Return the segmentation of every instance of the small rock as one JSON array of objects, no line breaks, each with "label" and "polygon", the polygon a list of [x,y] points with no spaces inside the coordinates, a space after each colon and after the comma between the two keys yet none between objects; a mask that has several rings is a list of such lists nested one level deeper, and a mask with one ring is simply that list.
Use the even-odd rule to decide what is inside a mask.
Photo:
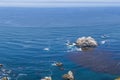
[{"label": "small rock", "polygon": [[0,64],[0,67],[3,67],[3,64]]},{"label": "small rock", "polygon": [[7,77],[3,77],[1,80],[9,80]]},{"label": "small rock", "polygon": [[60,67],[63,66],[63,63],[59,62],[56,62],[56,66]]},{"label": "small rock", "polygon": [[72,71],[68,71],[68,73],[63,75],[63,77],[62,75],[63,79],[68,80],[74,80],[73,72]]},{"label": "small rock", "polygon": [[56,66],[60,67],[64,65],[63,64],[62,62],[55,62],[51,65]]}]

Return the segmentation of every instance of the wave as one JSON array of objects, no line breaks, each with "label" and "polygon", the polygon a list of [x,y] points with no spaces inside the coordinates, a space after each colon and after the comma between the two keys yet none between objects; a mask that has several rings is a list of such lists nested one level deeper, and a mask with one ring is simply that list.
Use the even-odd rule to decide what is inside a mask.
[{"label": "wave", "polygon": [[21,73],[20,72],[16,78],[16,80],[18,80],[20,77],[27,76],[27,74]]}]

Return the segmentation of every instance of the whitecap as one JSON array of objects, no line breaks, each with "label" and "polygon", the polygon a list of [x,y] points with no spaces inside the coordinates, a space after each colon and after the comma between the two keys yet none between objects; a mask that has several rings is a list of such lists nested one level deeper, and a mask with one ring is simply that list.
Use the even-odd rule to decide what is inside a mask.
[{"label": "whitecap", "polygon": [[76,48],[76,51],[82,51],[82,49],[80,48]]},{"label": "whitecap", "polygon": [[53,66],[57,66],[56,63],[52,63],[51,65]]},{"label": "whitecap", "polygon": [[70,41],[68,40],[66,40],[66,45],[69,45],[70,43]]},{"label": "whitecap", "polygon": [[52,80],[51,76],[48,77],[48,76],[45,77],[40,80]]},{"label": "whitecap", "polygon": [[56,66],[56,62],[58,61],[52,61],[51,65],[54,66]]},{"label": "whitecap", "polygon": [[75,43],[71,43],[68,39],[66,42],[67,47],[68,46],[75,46],[76,44]]},{"label": "whitecap", "polygon": [[106,42],[106,40],[104,40],[100,42],[102,43],[100,44],[105,44]]},{"label": "whitecap", "polygon": [[74,48],[70,48],[66,51],[69,52],[79,51],[83,51],[82,50],[81,48],[73,47]]},{"label": "whitecap", "polygon": [[47,51],[51,50],[49,48],[44,48],[43,50]]}]

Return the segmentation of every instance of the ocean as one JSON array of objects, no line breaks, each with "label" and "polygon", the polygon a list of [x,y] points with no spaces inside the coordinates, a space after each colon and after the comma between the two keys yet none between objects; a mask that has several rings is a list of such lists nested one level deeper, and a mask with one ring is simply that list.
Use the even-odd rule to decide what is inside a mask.
[{"label": "ocean", "polygon": [[[116,54],[120,55],[120,14],[119,7],[90,7],[62,8],[15,8],[1,7],[0,10],[0,64],[4,64],[3,68],[0,68],[0,79],[4,76],[8,76],[11,80],[39,80],[44,77],[47,76],[52,76],[52,80],[62,80],[62,75],[66,73],[70,70],[74,72],[75,80],[113,80],[120,75],[116,75],[107,73],[97,72],[79,65],[70,60],[67,56],[68,55],[74,51],[72,48],[68,48],[66,44],[67,41],[74,42],[75,42],[77,38],[85,36],[92,36],[98,43],[99,44],[98,49],[102,50],[109,51],[113,54]],[[51,65],[55,62],[62,62],[64,70],[62,70],[58,67]],[[107,36],[104,38],[103,34]],[[5,72],[10,72],[6,74]],[[120,57],[117,58],[120,59]]]}]

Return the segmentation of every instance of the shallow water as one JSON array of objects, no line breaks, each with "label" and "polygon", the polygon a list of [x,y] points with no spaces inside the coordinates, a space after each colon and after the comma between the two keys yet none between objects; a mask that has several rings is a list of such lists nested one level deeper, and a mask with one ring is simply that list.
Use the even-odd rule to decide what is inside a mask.
[{"label": "shallow water", "polygon": [[[0,60],[0,64],[4,64],[4,68],[8,70],[12,70],[12,72],[8,75],[11,79],[12,80],[39,80],[45,76],[51,76],[52,74],[53,80],[62,80],[62,75],[66,73],[71,69],[74,73],[76,80],[112,80],[119,75],[115,75],[92,70],[79,65],[75,63],[65,56],[70,54],[73,48],[70,49],[65,45],[67,40],[74,42],[78,37],[87,36],[91,36],[95,38],[98,42],[99,44],[98,49],[101,50],[109,51],[112,53],[110,54],[115,54],[119,55],[120,49],[119,51],[120,43],[120,32],[119,34],[120,28],[120,11],[118,11],[119,8],[115,7],[113,8],[0,8]],[[60,70],[60,68],[51,65],[55,62],[53,61],[58,61],[63,62],[64,66],[64,70]],[[103,38],[101,36],[103,35],[107,35],[107,37]],[[103,40],[107,41],[103,44],[101,44],[101,41],[105,41]],[[120,60],[120,57],[116,58]]]}]

